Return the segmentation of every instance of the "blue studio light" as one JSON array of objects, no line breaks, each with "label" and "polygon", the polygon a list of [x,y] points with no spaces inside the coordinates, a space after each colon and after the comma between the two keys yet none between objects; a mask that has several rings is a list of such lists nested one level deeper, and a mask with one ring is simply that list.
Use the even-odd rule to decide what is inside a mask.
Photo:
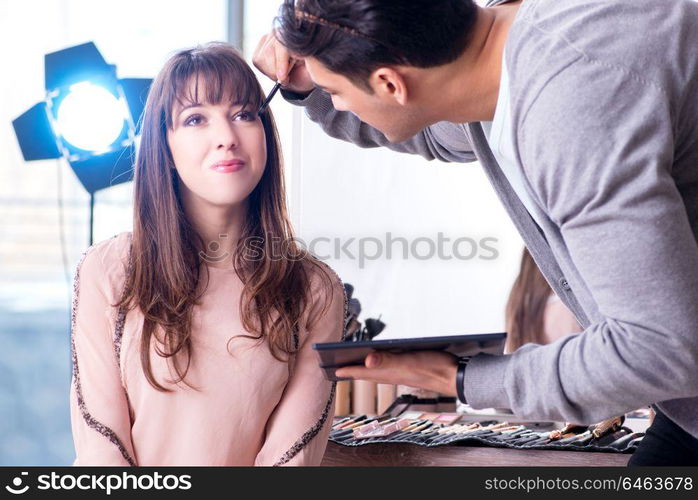
[{"label": "blue studio light", "polygon": [[148,78],[117,78],[116,66],[107,63],[93,43],[89,42],[45,55],[45,98],[12,121],[14,130],[25,161],[65,158],[90,196],[90,246],[93,239],[94,195],[96,191],[132,180],[134,151],[137,128],[152,80]]},{"label": "blue studio light", "polygon": [[135,155],[134,148],[138,121],[142,113],[152,79],[146,78],[117,78],[116,66],[107,63],[93,42],[89,42],[45,55],[45,98],[12,122],[25,161],[30,161],[64,157],[86,190],[92,195],[98,190],[132,180],[132,162]]}]

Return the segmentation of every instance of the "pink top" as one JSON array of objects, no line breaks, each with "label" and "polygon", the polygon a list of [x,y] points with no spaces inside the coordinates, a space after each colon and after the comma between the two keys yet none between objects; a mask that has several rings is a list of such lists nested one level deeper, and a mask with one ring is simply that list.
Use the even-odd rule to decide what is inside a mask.
[{"label": "pink top", "polygon": [[[579,325],[574,315],[564,304],[557,295],[553,294],[548,297],[543,314],[543,331],[539,333],[536,343],[543,345],[553,343],[562,338],[572,334],[581,332],[583,330]],[[512,348],[508,338],[504,350],[505,354],[512,354]]]},{"label": "pink top", "polygon": [[334,411],[334,384],[324,379],[312,343],[338,341],[342,334],[345,303],[343,285],[335,275],[329,307],[311,332],[301,327],[299,334],[299,353],[288,363],[278,361],[271,354],[266,343],[258,344],[256,340],[230,337],[244,333],[239,315],[239,299],[243,286],[234,271],[209,267],[210,282],[200,305],[194,308],[191,363],[186,380],[200,391],[166,382],[170,377],[165,359],[151,351],[152,369],[156,380],[175,392],[162,392],[153,388],[146,379],[141,366],[139,348],[143,317],[139,309],[124,314],[112,305],[121,297],[130,247],[130,233],[123,233],[87,249],[78,267],[75,278],[72,314],[73,376],[70,395],[72,428],[76,452],[75,465],[319,465],[323,456]]},{"label": "pink top", "polygon": [[548,299],[544,313],[544,329],[541,341],[542,345],[552,343],[565,336],[583,331],[572,312],[567,308],[558,296],[553,294]]}]

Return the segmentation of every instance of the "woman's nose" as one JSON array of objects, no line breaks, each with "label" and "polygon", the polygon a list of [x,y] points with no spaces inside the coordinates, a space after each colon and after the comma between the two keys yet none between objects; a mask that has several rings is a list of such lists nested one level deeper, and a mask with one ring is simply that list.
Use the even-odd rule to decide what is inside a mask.
[{"label": "woman's nose", "polygon": [[237,148],[239,144],[238,137],[236,133],[234,124],[230,122],[223,123],[216,127],[216,135],[217,149],[222,149],[224,150]]}]

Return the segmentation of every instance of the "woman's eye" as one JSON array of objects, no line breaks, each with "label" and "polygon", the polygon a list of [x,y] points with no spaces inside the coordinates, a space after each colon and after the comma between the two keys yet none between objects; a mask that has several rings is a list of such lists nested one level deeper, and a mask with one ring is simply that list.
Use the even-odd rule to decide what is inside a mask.
[{"label": "woman's eye", "polygon": [[255,121],[257,118],[257,114],[253,112],[249,111],[242,111],[233,116],[234,120],[247,121]]},{"label": "woman's eye", "polygon": [[185,126],[194,126],[198,125],[202,122],[203,118],[201,115],[196,114],[187,118],[184,123]]}]

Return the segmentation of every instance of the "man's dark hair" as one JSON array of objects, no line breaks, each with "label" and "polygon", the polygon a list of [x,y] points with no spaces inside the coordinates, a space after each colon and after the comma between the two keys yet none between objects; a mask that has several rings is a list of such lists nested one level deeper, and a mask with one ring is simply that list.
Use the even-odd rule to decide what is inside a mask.
[{"label": "man's dark hair", "polygon": [[282,43],[294,54],[301,57],[314,57],[331,71],[343,75],[362,88],[371,91],[367,78],[375,69],[387,65],[406,65],[424,68],[442,65],[453,61],[461,55],[468,44],[477,15],[477,7],[473,0],[285,0],[276,19],[277,35]]}]

